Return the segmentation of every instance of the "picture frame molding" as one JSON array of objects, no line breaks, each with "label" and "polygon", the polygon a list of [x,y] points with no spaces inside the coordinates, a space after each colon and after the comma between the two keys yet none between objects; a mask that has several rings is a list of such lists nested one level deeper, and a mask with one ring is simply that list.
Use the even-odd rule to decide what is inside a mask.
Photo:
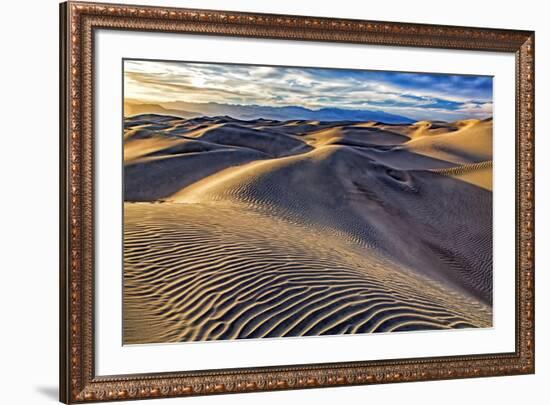
[{"label": "picture frame molding", "polygon": [[[78,2],[60,4],[60,354],[60,400],[66,403],[153,398],[305,388],[525,374],[535,373],[534,281],[534,97],[535,91],[534,32],[509,30],[267,14]],[[515,53],[516,66],[516,335],[514,352],[476,355],[384,360],[215,370],[104,376],[95,375],[94,310],[94,102],[93,90],[94,60],[93,56],[94,32],[101,29],[164,32],[360,44],[470,50]]]}]

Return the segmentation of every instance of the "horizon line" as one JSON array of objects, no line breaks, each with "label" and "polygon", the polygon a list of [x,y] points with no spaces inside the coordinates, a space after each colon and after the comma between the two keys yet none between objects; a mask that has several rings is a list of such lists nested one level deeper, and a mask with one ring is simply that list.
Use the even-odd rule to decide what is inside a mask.
[{"label": "horizon line", "polygon": [[190,120],[207,118],[211,119],[222,118],[230,119],[236,121],[250,122],[260,120],[266,121],[281,122],[301,121],[304,122],[327,122],[325,123],[334,122],[363,122],[367,123],[370,122],[388,125],[413,125],[421,122],[442,123],[450,124],[456,122],[475,120],[480,122],[485,121],[493,120],[493,115],[483,118],[465,118],[452,121],[438,120],[437,119],[431,120],[424,119],[422,120],[415,120],[408,117],[403,117],[410,119],[412,123],[405,122],[401,123],[388,123],[383,121],[373,120],[356,120],[352,119],[332,120],[304,119],[296,118],[292,119],[292,118],[283,120],[260,117],[247,119],[236,118],[230,115],[201,115],[188,118],[181,116],[170,114],[163,114],[150,112],[152,113],[142,113],[127,115],[123,114],[123,119],[133,119],[140,116],[148,116],[171,117],[187,121]]}]

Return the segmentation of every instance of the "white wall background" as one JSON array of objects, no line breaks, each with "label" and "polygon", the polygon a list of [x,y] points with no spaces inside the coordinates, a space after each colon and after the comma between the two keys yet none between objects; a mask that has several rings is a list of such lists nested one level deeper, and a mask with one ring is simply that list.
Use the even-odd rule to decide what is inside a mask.
[{"label": "white wall background", "polygon": [[[0,375],[2,404],[54,404],[57,400],[58,349],[57,287],[58,228],[58,0],[13,1],[4,3],[1,15],[0,110],[0,271],[3,277],[0,282]],[[379,2],[348,0],[329,1],[309,0],[296,1],[282,0],[208,0],[154,0],[152,4],[174,6],[396,21],[536,30],[536,67],[537,217],[536,304],[537,374],[532,376],[511,377],[296,391],[148,401],[147,404],[265,404],[296,403],[309,404],[356,403],[386,404],[401,403],[431,405],[491,402],[501,404],[525,403],[536,404],[547,403],[546,386],[550,380],[550,294],[545,294],[545,286],[550,286],[549,259],[550,223],[547,207],[550,203],[545,174],[550,172],[550,159],[544,155],[549,147],[550,119],[547,111],[550,107],[550,53],[550,28],[544,1],[524,0],[520,2],[465,0],[459,2],[390,0]]]}]

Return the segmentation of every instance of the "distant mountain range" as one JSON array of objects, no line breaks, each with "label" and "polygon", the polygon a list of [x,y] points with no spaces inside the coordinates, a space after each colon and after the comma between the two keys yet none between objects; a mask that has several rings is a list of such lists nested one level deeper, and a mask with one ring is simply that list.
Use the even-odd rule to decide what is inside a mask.
[{"label": "distant mountain range", "polygon": [[392,124],[400,123],[405,124],[416,122],[416,120],[403,116],[388,113],[381,111],[344,109],[338,108],[324,108],[317,110],[312,110],[304,107],[294,106],[277,107],[253,105],[237,105],[214,103],[192,103],[177,101],[158,104],[144,103],[132,100],[126,100],[124,104],[125,109],[124,116],[149,113],[179,116],[183,118],[191,118],[203,116],[230,116],[237,119],[250,120],[261,118],[284,121],[289,120],[345,121],[374,121]]}]

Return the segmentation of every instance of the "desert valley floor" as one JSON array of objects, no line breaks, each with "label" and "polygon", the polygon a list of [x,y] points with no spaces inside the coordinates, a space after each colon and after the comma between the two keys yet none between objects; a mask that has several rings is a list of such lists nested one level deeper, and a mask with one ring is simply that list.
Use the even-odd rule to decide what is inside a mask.
[{"label": "desert valley floor", "polygon": [[124,344],[129,344],[405,331],[482,327],[492,326],[492,120],[468,120],[450,123],[421,121],[411,125],[389,125],[380,123],[252,120],[247,122],[227,117],[182,118],[152,114],[144,114],[125,118],[124,149]]}]

